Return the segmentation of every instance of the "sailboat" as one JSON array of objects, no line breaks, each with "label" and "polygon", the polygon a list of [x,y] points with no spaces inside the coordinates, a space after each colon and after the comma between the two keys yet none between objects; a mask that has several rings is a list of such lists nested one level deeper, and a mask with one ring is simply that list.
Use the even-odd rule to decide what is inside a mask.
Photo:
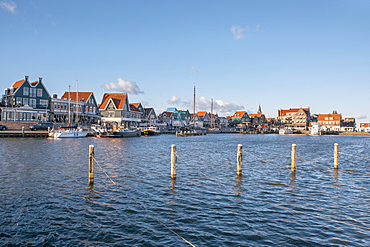
[{"label": "sailboat", "polygon": [[70,87],[69,85],[68,105],[68,115],[69,113],[68,122],[69,122],[68,126],[59,128],[57,131],[52,131],[49,135],[55,138],[79,138],[86,137],[88,133],[88,132],[83,130],[82,128],[78,127],[78,119],[79,103],[77,85],[77,80],[76,82],[76,103],[77,101],[76,108],[77,108],[76,115],[77,122],[75,126],[71,126],[70,120],[71,118],[71,112],[70,99],[71,101],[70,92]]}]

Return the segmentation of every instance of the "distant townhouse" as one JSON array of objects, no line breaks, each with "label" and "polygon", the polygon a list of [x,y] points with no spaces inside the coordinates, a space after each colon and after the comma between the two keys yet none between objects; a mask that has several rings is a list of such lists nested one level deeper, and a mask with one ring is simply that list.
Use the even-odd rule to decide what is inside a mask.
[{"label": "distant townhouse", "polygon": [[125,128],[138,127],[141,120],[141,111],[131,110],[132,108],[129,103],[128,97],[127,93],[104,93],[99,109],[100,111],[102,122],[115,123]]},{"label": "distant townhouse", "polygon": [[201,112],[197,112],[197,126],[200,127],[210,127],[210,119],[211,121],[209,114],[205,111],[199,111]]},{"label": "distant townhouse", "polygon": [[168,108],[158,116],[158,120],[160,124],[165,124],[170,127],[176,127],[174,128],[187,126],[191,120],[191,115],[188,110],[178,110],[178,109],[174,107],[169,107],[171,108]]},{"label": "distant townhouse", "polygon": [[2,98],[1,117],[1,121],[49,121],[50,105],[51,96],[41,80],[43,79],[39,77],[37,81],[30,82],[28,76],[25,76],[24,79],[14,82],[11,87],[5,89],[5,93]]},{"label": "distant townhouse", "polygon": [[370,123],[360,123],[359,126],[359,131],[362,132],[370,132]]},{"label": "distant townhouse", "polygon": [[354,132],[356,129],[356,125],[355,118],[345,118],[345,119],[341,121],[341,131]]},{"label": "distant townhouse", "polygon": [[277,119],[280,123],[282,126],[280,127],[287,127],[295,129],[307,130],[310,122],[310,108],[291,108],[289,109],[279,109],[278,111],[278,115]]},{"label": "distant townhouse", "polygon": [[158,119],[155,111],[154,108],[144,108],[145,113],[145,117],[144,121],[142,120],[145,124],[145,126],[158,126]]},{"label": "distant townhouse", "polygon": [[60,99],[55,93],[51,100],[51,120],[58,123],[79,123],[85,125],[95,124],[100,121],[100,117],[99,108],[93,92],[65,92]]},{"label": "distant townhouse", "polygon": [[146,118],[146,113],[144,108],[141,103],[130,103],[130,105],[134,105],[136,108],[140,110],[141,114],[141,118],[144,119]]},{"label": "distant townhouse", "polygon": [[322,129],[325,131],[341,131],[341,125],[342,115],[334,112],[335,113],[329,114],[318,114],[318,124],[320,124]]},{"label": "distant townhouse", "polygon": [[230,125],[237,126],[237,128],[244,131],[248,129],[250,124],[250,118],[249,114],[245,111],[237,111],[230,117],[231,121]]}]

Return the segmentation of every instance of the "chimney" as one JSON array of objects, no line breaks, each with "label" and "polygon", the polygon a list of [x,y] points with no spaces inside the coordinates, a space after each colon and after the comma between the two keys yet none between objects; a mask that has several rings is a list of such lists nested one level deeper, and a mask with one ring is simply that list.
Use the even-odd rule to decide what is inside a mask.
[{"label": "chimney", "polygon": [[25,81],[28,81],[29,76],[25,76]]},{"label": "chimney", "polygon": [[53,94],[53,98],[57,98],[57,94]]},{"label": "chimney", "polygon": [[40,77],[38,79],[40,84],[42,82],[42,78]]}]

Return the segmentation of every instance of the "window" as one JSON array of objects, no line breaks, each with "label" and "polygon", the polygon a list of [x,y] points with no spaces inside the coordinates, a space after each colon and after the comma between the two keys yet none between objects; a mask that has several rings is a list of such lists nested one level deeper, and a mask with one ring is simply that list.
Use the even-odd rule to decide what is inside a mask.
[{"label": "window", "polygon": [[30,97],[36,97],[36,88],[30,88]]},{"label": "window", "polygon": [[23,105],[28,105],[28,98],[23,98]]},{"label": "window", "polygon": [[37,97],[42,97],[43,91],[41,88],[38,88],[37,91]]},{"label": "window", "polygon": [[23,94],[24,96],[28,96],[29,94],[29,88],[28,87],[24,87],[23,90]]},{"label": "window", "polygon": [[40,99],[40,107],[45,107],[45,109],[48,105],[48,100]]},{"label": "window", "polygon": [[115,117],[114,111],[108,111],[108,117]]},{"label": "window", "polygon": [[34,108],[36,108],[36,99],[30,99],[29,101],[29,105]]},{"label": "window", "polygon": [[16,100],[16,105],[21,105],[22,103],[22,98],[21,97],[17,97]]}]

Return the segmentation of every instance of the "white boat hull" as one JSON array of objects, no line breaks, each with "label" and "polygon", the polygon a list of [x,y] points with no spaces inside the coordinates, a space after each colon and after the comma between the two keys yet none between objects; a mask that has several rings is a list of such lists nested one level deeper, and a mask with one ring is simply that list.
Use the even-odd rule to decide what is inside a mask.
[{"label": "white boat hull", "polygon": [[88,133],[89,132],[80,131],[76,130],[73,130],[69,131],[65,131],[57,132],[53,133],[53,137],[56,138],[79,138],[86,137]]}]

